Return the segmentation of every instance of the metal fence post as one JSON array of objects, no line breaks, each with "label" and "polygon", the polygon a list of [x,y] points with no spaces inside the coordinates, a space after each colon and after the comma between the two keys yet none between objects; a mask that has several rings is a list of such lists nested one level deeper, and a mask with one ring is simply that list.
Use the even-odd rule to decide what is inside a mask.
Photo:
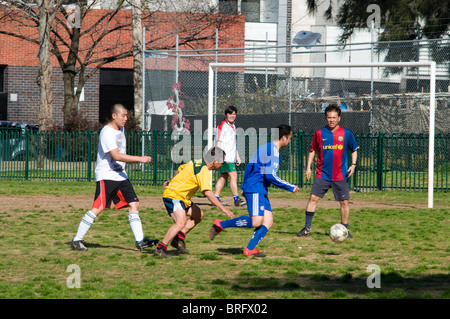
[{"label": "metal fence post", "polygon": [[158,135],[159,131],[155,130],[154,130],[152,136],[152,153],[153,173],[153,185],[156,186],[157,184],[158,178],[157,174],[158,170],[158,153],[157,149],[158,143]]},{"label": "metal fence post", "polygon": [[89,183],[92,179],[92,131],[90,128],[88,131],[88,156],[87,161],[88,159],[87,172],[87,179]]},{"label": "metal fence post", "polygon": [[298,166],[298,183],[300,188],[303,188],[304,185],[303,180],[303,131],[299,131],[297,134],[297,146]]},{"label": "metal fence post", "polygon": [[28,129],[26,130],[25,131],[25,180],[28,180],[29,176],[29,157],[30,133]]},{"label": "metal fence post", "polygon": [[378,190],[382,190],[383,188],[383,157],[384,139],[384,135],[381,131],[378,135],[378,139],[377,158],[377,186]]}]

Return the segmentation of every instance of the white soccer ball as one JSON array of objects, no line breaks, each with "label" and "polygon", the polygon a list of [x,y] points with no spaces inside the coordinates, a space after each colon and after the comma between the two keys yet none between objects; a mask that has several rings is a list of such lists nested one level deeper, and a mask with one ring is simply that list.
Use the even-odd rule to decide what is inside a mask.
[{"label": "white soccer ball", "polygon": [[330,228],[329,235],[330,237],[333,242],[337,242],[339,243],[345,241],[348,237],[348,231],[346,227],[344,225],[340,224],[335,224]]}]

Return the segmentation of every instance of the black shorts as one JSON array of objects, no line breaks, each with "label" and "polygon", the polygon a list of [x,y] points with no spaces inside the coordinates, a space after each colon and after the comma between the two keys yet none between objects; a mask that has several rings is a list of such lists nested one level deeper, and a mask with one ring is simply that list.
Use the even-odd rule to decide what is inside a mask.
[{"label": "black shorts", "polygon": [[332,188],[336,201],[349,200],[350,197],[348,184],[348,180],[334,181],[329,181],[319,178],[315,178],[311,191],[311,194],[320,197],[318,198],[323,198],[329,189]]},{"label": "black shorts", "polygon": [[119,209],[128,206],[132,202],[140,202],[129,180],[128,179],[123,181],[103,180],[97,182],[96,189],[95,197],[94,201],[93,208],[101,209],[110,208],[111,200],[114,201],[115,209]]}]

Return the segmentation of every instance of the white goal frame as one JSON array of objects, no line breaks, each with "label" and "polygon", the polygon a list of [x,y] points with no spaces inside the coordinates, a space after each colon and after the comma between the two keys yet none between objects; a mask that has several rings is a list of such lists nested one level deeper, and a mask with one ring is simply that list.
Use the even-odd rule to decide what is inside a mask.
[{"label": "white goal frame", "polygon": [[221,68],[258,68],[262,69],[269,68],[355,68],[388,67],[386,68],[399,67],[426,67],[430,69],[430,97],[429,140],[428,169],[428,208],[433,208],[434,176],[434,160],[435,138],[435,113],[436,103],[435,99],[436,89],[436,63],[432,61],[417,62],[387,62],[365,63],[352,63],[342,64],[336,63],[209,63],[208,91],[208,149],[213,146],[213,137],[214,89],[214,70]]}]

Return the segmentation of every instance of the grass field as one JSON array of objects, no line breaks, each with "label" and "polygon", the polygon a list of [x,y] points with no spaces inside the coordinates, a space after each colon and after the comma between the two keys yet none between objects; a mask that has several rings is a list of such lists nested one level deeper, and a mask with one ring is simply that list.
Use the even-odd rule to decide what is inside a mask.
[{"label": "grass field", "polygon": [[[72,251],[68,244],[74,234],[83,215],[92,203],[95,183],[65,183],[11,182],[1,181],[0,192],[3,203],[12,197],[16,202],[8,205],[16,208],[0,208],[0,299],[78,299],[82,298],[103,299],[274,299],[375,299],[450,298],[450,262],[448,193],[435,193],[435,209],[426,209],[426,192],[373,192],[352,194],[352,202],[393,203],[392,208],[365,207],[351,210],[350,229],[354,237],[340,244],[332,243],[326,234],[330,226],[339,221],[338,204],[331,208],[319,208],[313,222],[312,236],[304,239],[294,236],[304,225],[304,204],[310,190],[306,189],[295,195],[276,190],[271,191],[272,198],[300,198],[298,207],[274,207],[274,226],[258,247],[267,254],[266,258],[247,258],[242,253],[252,234],[250,229],[228,229],[218,235],[214,241],[209,241],[209,230],[214,219],[227,217],[216,209],[204,204],[205,219],[187,236],[186,243],[191,255],[181,255],[171,248],[172,258],[164,259],[153,256],[153,248],[142,252],[135,249],[134,240],[124,211],[107,210],[97,219],[85,238],[87,252]],[[172,222],[165,211],[159,207],[141,207],[140,214],[146,236],[161,239]],[[377,265],[381,272],[381,288],[369,288],[367,284],[372,273],[367,271],[368,265]],[[140,198],[153,197],[159,199],[163,188],[138,186],[136,191]],[[70,265],[77,265],[80,270],[80,288],[68,288],[68,282]],[[62,201],[56,209],[41,202],[30,206],[30,202],[39,197],[51,196]],[[83,208],[64,203],[64,198],[75,195],[87,197]],[[246,208],[233,209],[236,215],[247,214]]]}]

